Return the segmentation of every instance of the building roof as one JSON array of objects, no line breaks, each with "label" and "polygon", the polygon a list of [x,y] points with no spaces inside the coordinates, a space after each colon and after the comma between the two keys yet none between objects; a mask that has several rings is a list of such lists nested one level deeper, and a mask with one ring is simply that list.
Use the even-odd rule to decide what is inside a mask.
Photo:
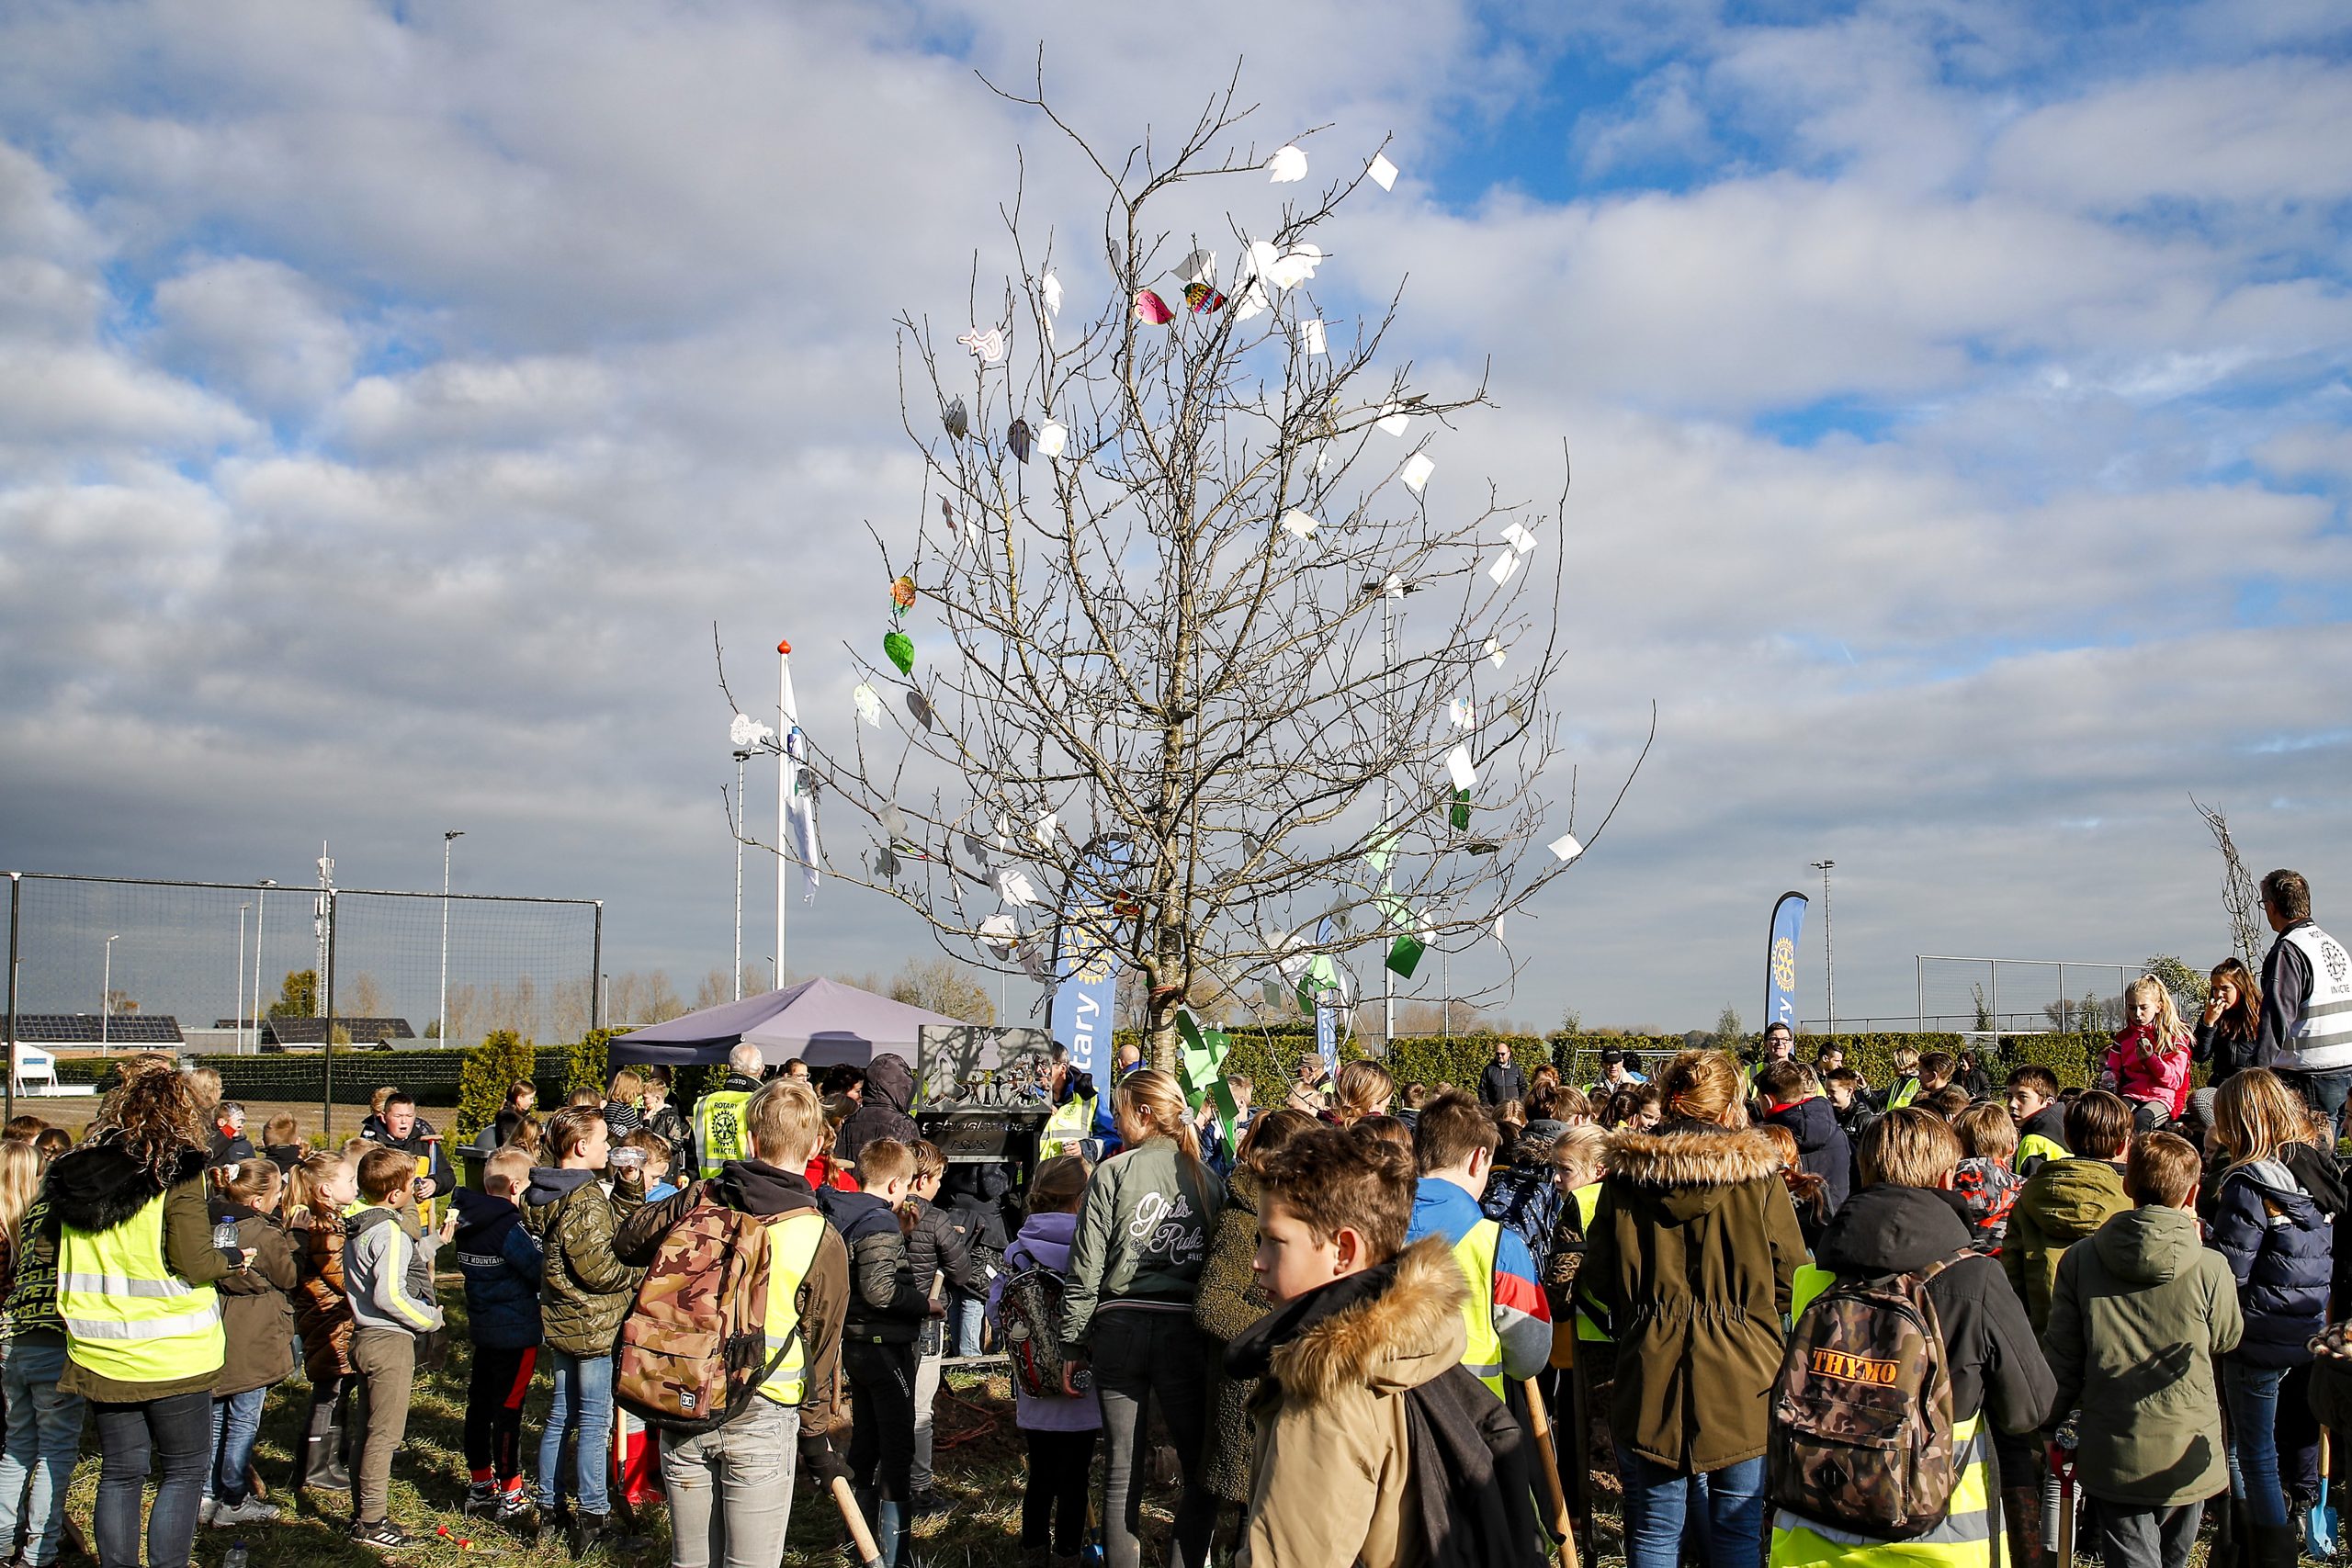
[{"label": "building roof", "polygon": [[279,1017],[264,1019],[264,1045],[322,1045],[326,1043],[330,1023],[345,1031],[354,1043],[379,1043],[389,1041],[415,1039],[414,1032],[406,1018],[339,1017],[335,1019]]}]

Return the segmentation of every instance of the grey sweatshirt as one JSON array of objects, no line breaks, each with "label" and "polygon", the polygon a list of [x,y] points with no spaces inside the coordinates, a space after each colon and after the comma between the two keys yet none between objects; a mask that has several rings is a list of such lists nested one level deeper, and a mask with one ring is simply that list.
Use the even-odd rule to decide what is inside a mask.
[{"label": "grey sweatshirt", "polygon": [[414,1234],[412,1213],[370,1204],[345,1217],[347,1241],[342,1257],[347,1294],[355,1325],[359,1328],[395,1329],[419,1336],[444,1326],[444,1317],[432,1285],[431,1264],[438,1238]]}]

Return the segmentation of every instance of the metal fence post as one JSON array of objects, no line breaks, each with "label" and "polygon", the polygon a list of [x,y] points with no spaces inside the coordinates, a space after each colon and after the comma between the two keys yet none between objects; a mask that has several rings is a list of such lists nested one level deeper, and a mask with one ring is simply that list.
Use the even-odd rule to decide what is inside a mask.
[{"label": "metal fence post", "polygon": [[323,1135],[326,1145],[333,1146],[332,1077],[335,1020],[335,977],[339,929],[335,908],[336,896],[331,887],[324,895],[327,930],[327,972],[323,979],[327,1026],[322,1039],[322,1084]]},{"label": "metal fence post", "polygon": [[10,872],[9,932],[6,987],[7,1060],[5,1089],[0,1089],[5,1098],[6,1119],[14,1119],[14,1080],[17,1069],[16,1055],[18,1036],[17,995],[22,877],[20,873]]},{"label": "metal fence post", "polygon": [[602,1028],[602,974],[601,962],[603,902],[599,899],[594,901],[594,930],[592,945],[591,996],[591,1032]]}]

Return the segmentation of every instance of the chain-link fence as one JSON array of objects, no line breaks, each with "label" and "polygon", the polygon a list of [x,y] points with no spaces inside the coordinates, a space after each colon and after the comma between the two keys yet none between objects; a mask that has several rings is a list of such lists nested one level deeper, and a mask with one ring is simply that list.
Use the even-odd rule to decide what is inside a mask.
[{"label": "chain-link fence", "polygon": [[2143,973],[2143,965],[2092,962],[1915,954],[1917,984],[1916,1028],[1925,1031],[2096,1032],[2121,1028],[2124,988]]},{"label": "chain-link fence", "polygon": [[573,1040],[600,1022],[601,901],[10,873],[7,1015],[10,1058],[24,1077],[26,1056],[151,1046],[242,1054],[475,1043],[494,1028],[548,1042]]}]

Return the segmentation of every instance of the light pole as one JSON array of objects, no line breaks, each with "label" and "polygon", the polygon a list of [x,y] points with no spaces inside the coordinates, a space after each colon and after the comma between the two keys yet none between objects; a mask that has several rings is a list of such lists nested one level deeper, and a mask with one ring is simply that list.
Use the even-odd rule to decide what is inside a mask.
[{"label": "light pole", "polygon": [[243,999],[245,975],[244,958],[246,913],[252,907],[250,901],[240,905],[240,926],[238,956],[235,976],[237,998],[235,1054],[243,1055],[245,1016]]},{"label": "light pole", "polygon": [[439,1002],[437,1034],[440,1045],[445,1048],[448,1045],[447,1014],[449,896],[450,889],[451,850],[455,838],[464,836],[464,830],[444,830],[444,897],[441,911]]},{"label": "light pole", "polygon": [[[1384,756],[1381,825],[1383,846],[1382,890],[1384,913],[1393,907],[1393,874],[1388,864],[1394,854],[1385,845],[1392,806],[1388,768],[1394,759],[1385,754],[1393,750],[1393,700],[1396,671],[1394,607],[1407,593],[1418,591],[1415,585],[1407,584],[1395,573],[1366,582],[1364,592],[1381,595],[1384,671],[1382,706]],[[1384,963],[1382,970],[1384,1019],[1382,1053],[1391,1048],[1394,1037],[1394,972]]]},{"label": "light pole", "polygon": [[752,753],[748,749],[738,749],[732,753],[737,765],[733,830],[734,845],[734,888],[735,903],[734,924],[734,957],[731,984],[733,1000],[742,999],[743,823],[745,765]]},{"label": "light pole", "polygon": [[101,1039],[101,1055],[105,1054],[108,1046],[111,1007],[111,951],[113,943],[119,939],[119,933],[109,934],[105,942],[102,990]]},{"label": "light pole", "polygon": [[1827,1033],[1835,1035],[1834,966],[1834,923],[1830,895],[1830,874],[1836,863],[1833,860],[1826,859],[1808,863],[1822,873],[1824,886],[1824,919],[1826,980],[1825,1004],[1827,1021]]},{"label": "light pole", "polygon": [[253,967],[254,985],[253,998],[253,1017],[255,1051],[259,1055],[259,1040],[263,1019],[263,1003],[261,988],[262,968],[262,945],[265,925],[266,891],[278,885],[273,879],[264,878],[258,885],[254,934]]}]

